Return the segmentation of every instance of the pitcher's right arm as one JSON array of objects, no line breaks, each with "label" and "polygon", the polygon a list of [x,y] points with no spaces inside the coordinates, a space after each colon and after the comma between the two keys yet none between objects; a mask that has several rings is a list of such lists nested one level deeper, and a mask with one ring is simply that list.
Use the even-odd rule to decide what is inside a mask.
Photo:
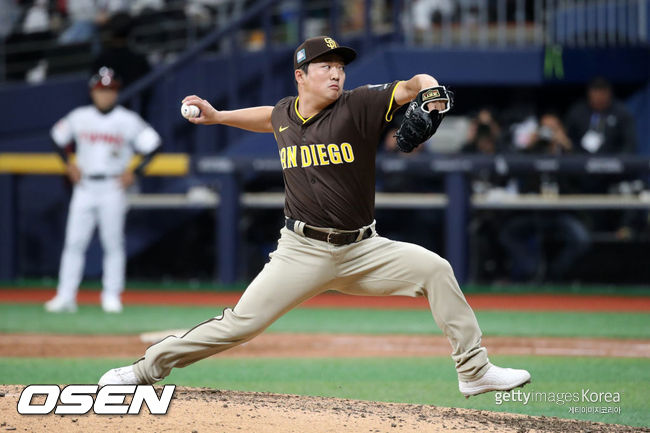
[{"label": "pitcher's right arm", "polygon": [[228,111],[224,110],[220,111],[215,109],[209,102],[195,95],[191,95],[184,98],[182,102],[189,105],[196,105],[201,111],[200,116],[188,119],[191,123],[208,125],[221,124],[255,132],[273,132],[271,121],[272,106],[260,106]]}]

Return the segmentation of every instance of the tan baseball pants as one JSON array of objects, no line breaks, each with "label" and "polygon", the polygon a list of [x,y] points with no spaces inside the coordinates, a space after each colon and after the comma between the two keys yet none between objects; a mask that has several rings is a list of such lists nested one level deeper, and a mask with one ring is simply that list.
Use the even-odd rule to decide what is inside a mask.
[{"label": "tan baseball pants", "polygon": [[133,365],[137,376],[143,383],[154,383],[168,376],[173,368],[180,368],[248,341],[259,334],[281,316],[304,301],[327,290],[336,290],[347,294],[384,296],[389,295],[426,296],[436,322],[450,342],[459,379],[469,380],[481,377],[488,368],[487,350],[481,346],[481,332],[474,314],[457,284],[450,264],[435,253],[413,244],[394,241],[377,235],[353,244],[338,246],[304,237],[283,227],[277,250],[270,254],[271,259],[248,287],[234,308],[225,310],[221,316],[210,319],[196,326],[181,337],[169,336],[148,348],[144,356]]}]

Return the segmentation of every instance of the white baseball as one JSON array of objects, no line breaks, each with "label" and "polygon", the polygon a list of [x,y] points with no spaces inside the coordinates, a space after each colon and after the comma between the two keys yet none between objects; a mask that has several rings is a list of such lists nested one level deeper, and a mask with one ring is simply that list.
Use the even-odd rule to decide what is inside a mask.
[{"label": "white baseball", "polygon": [[182,104],[181,111],[182,116],[185,118],[192,118],[200,116],[201,113],[199,107],[194,105]]}]

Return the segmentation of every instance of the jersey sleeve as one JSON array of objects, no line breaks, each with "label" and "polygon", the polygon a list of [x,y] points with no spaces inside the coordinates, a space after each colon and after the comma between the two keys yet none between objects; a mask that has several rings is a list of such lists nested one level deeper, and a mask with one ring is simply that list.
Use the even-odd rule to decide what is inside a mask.
[{"label": "jersey sleeve", "polygon": [[391,121],[394,113],[399,106],[395,103],[394,96],[398,85],[400,85],[401,81],[395,81],[390,83],[375,85],[368,85],[356,88],[350,92],[348,102],[350,106],[351,114],[361,132],[367,137],[379,136],[384,127]]},{"label": "jersey sleeve", "polygon": [[50,136],[57,146],[63,148],[72,142],[74,137],[73,134],[72,120],[73,112],[72,112],[67,115],[56,122],[50,131]]},{"label": "jersey sleeve", "polygon": [[136,152],[142,154],[149,154],[160,146],[161,142],[161,138],[157,132],[146,122],[141,117],[137,116],[134,139],[133,137],[133,147]]},{"label": "jersey sleeve", "polygon": [[279,101],[274,107],[271,114],[271,121],[274,132],[278,128],[280,123],[287,120],[286,115],[287,105],[290,104],[294,97],[285,97]]}]

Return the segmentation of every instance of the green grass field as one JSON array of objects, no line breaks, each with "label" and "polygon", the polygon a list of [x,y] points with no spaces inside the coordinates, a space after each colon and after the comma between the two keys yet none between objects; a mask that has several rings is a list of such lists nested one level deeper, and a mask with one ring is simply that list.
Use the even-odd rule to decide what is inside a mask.
[{"label": "green grass field", "polygon": [[[80,306],[77,314],[45,314],[42,304],[0,304],[0,332],[74,333],[79,334],[134,334],[140,332],[189,328],[206,319],[221,314],[223,307],[169,306],[127,306],[121,315],[105,315],[98,306]],[[480,311],[476,313],[484,335],[530,336],[640,338],[650,338],[650,314],[640,313],[626,313]],[[429,311],[424,310],[315,309],[299,309],[290,311],[269,328],[270,332],[360,333],[365,334],[441,334]]]},{"label": "green grass field", "polygon": [[[497,364],[530,369],[534,382],[522,390],[542,396],[589,391],[620,393],[621,403],[595,403],[562,404],[546,401],[496,403],[494,392],[466,400],[458,391],[452,360],[448,357],[359,359],[343,358],[321,359],[236,359],[215,357],[173,372],[166,382],[186,386],[203,386],[224,389],[262,391],[460,407],[598,421],[650,427],[650,413],[645,395],[650,381],[650,359],[528,356],[495,356],[490,359]],[[0,333],[33,332],[103,334],[130,334],[147,331],[190,327],[208,317],[220,314],[222,309],[213,307],[179,307],[127,306],[122,315],[106,315],[96,306],[82,306],[77,314],[45,314],[41,304],[0,304]],[[610,337],[650,339],[650,314],[635,313],[508,312],[478,311],[477,316],[485,335]],[[268,332],[286,332],[400,334],[440,333],[428,311],[329,309],[295,309],[272,326]],[[11,384],[46,383],[95,383],[100,375],[109,368],[133,362],[133,359],[52,359],[3,357],[0,353],[0,383]],[[569,408],[574,406],[597,407],[608,406],[621,411],[613,414],[570,413]]]},{"label": "green grass field", "polygon": [[[493,393],[466,399],[458,392],[456,378],[451,359],[445,357],[415,358],[354,359],[348,358],[326,359],[221,359],[217,357],[202,361],[187,368],[175,370],[164,383],[225,389],[297,394],[434,405],[448,407],[458,407],[588,420],[639,426],[650,426],[650,417],[645,393],[650,379],[650,361],[646,359],[621,359],[570,357],[491,356],[494,363],[530,369],[534,382],[524,388],[523,392],[549,394],[581,392],[585,389],[598,392],[618,392],[621,396],[621,403],[604,403],[596,406],[609,406],[620,409],[620,414],[570,414],[569,409],[574,406],[594,407],[593,403],[559,404],[547,401],[497,403]],[[0,358],[0,383],[10,384],[45,383],[95,383],[101,374],[109,368],[134,361],[121,359],[34,359]]]}]

